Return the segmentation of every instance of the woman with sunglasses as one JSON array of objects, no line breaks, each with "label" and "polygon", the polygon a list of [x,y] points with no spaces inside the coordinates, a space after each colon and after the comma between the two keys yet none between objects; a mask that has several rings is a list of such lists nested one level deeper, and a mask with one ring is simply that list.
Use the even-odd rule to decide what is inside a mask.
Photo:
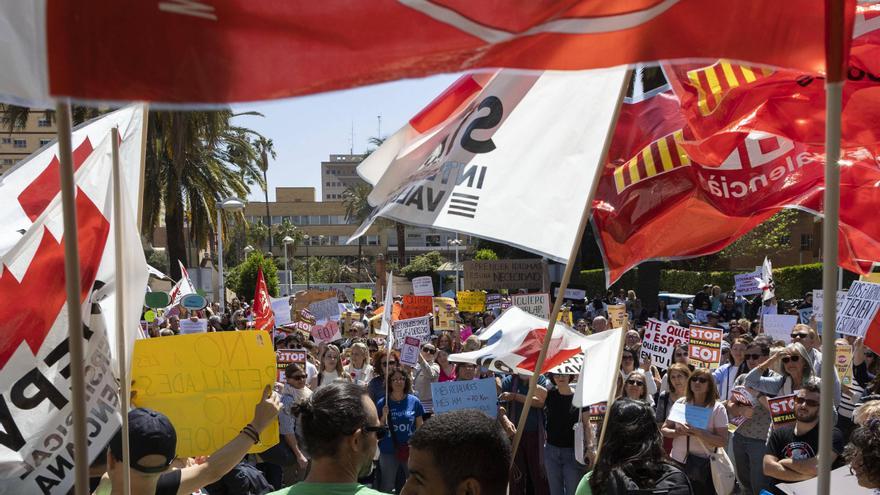
[{"label": "woman with sunglasses", "polygon": [[296,437],[296,419],[292,411],[292,405],[310,398],[313,392],[306,386],[306,373],[302,366],[296,363],[289,363],[285,369],[285,383],[281,393],[282,408],[279,414],[279,428],[282,439],[292,450],[296,459],[296,465],[288,466],[284,470],[284,484],[289,485],[304,479],[309,461],[298,445]]},{"label": "woman with sunglasses", "polygon": [[[770,396],[789,395],[800,389],[805,380],[812,376],[819,376],[814,372],[812,355],[803,344],[796,342],[788,345],[780,351],[775,353],[756,367],[750,370],[745,380],[745,386]],[[835,415],[840,402],[840,385],[839,380],[835,379],[834,394]],[[777,363],[781,364],[781,374],[775,374],[763,377],[764,370],[771,369]]]},{"label": "woman with sunglasses", "polygon": [[312,379],[309,385],[312,390],[316,390],[324,384],[330,383],[338,379],[351,381],[350,376],[346,373],[342,364],[341,355],[339,348],[332,344],[328,344],[321,355],[318,375]]},{"label": "woman with sunglasses", "polygon": [[745,367],[745,354],[748,344],[746,340],[739,338],[733,340],[728,352],[728,361],[713,371],[713,376],[719,388],[719,392],[720,400],[728,400],[735,381],[739,374],[748,371]]},{"label": "woman with sunglasses", "polygon": [[711,372],[704,368],[697,368],[690,375],[688,382],[686,397],[677,403],[710,409],[707,429],[702,429],[695,426],[680,423],[667,419],[660,431],[664,436],[673,438],[673,446],[670,457],[685,466],[685,472],[691,481],[694,495],[715,494],[708,458],[716,448],[725,448],[728,440],[728,415],[723,403],[718,402],[718,392]]},{"label": "woman with sunglasses", "polygon": [[653,398],[648,394],[647,387],[648,378],[643,369],[634,369],[624,378],[623,385],[621,392],[621,397],[644,401],[653,407]]},{"label": "woman with sunglasses", "polygon": [[373,358],[372,363],[374,375],[367,386],[368,393],[374,403],[378,404],[379,400],[384,398],[386,389],[385,378],[386,368],[390,370],[400,367],[399,353],[393,349],[389,354],[386,348],[382,348],[373,354]]},{"label": "woman with sunglasses", "polygon": [[[752,395],[748,404],[732,398],[725,402],[729,418],[745,418],[733,434],[733,457],[735,461],[736,473],[744,495],[757,495],[769,487],[769,482],[763,474],[763,460],[766,449],[766,439],[771,423],[771,414],[765,406],[764,395],[757,391],[746,387],[745,391]],[[744,354],[744,368],[734,383],[734,388],[745,384],[747,374],[770,356],[770,346],[762,340],[750,343]],[[762,376],[777,375],[772,370],[763,370]]]},{"label": "woman with sunglasses", "polygon": [[400,368],[395,368],[389,371],[389,396],[379,400],[377,406],[381,414],[383,423],[389,428],[390,436],[382,439],[379,443],[380,486],[379,490],[386,493],[391,493],[393,488],[398,494],[403,485],[395,483],[398,477],[398,469],[403,471],[403,480],[409,477],[408,465],[409,453],[409,440],[415,430],[422,426],[425,412],[421,403],[417,397],[412,394],[412,385],[409,373]]},{"label": "woman with sunglasses", "polygon": [[413,389],[415,394],[421,402],[425,411],[425,420],[429,419],[433,412],[433,406],[431,384],[438,381],[440,374],[440,367],[435,361],[437,350],[435,346],[428,341],[422,345],[419,355],[419,366],[414,370],[413,381]]},{"label": "woman with sunglasses", "polygon": [[657,391],[658,382],[660,381],[659,376],[654,375],[654,368],[649,360],[641,364],[641,368],[638,356],[638,352],[628,348],[624,348],[621,359],[620,378],[626,377],[636,369],[640,369],[644,370],[647,377],[647,391],[648,395],[653,396]]}]

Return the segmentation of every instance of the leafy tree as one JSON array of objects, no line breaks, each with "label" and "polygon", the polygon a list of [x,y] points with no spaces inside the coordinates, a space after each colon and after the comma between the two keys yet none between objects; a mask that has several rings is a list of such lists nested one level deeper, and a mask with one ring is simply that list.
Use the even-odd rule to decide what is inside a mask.
[{"label": "leafy tree", "polygon": [[785,250],[791,247],[790,233],[798,220],[799,211],[792,209],[783,209],[734,242],[719,253],[720,258],[728,258],[761,255]]},{"label": "leafy tree", "polygon": [[445,261],[442,255],[437,251],[433,251],[417,256],[410,263],[401,269],[401,274],[411,280],[416,277],[429,275],[434,276],[436,272]]},{"label": "leafy tree", "polygon": [[539,258],[540,256],[530,252],[511,246],[497,242],[479,238],[475,238],[475,249],[479,252],[480,250],[487,249],[495,253],[499,259],[518,259]]},{"label": "leafy tree", "polygon": [[[397,244],[397,252],[399,263],[404,263],[406,247],[406,225],[402,223],[394,221],[393,224],[396,232]],[[386,138],[384,137],[370,137],[368,140],[369,144],[374,146],[379,147],[383,144]],[[369,148],[364,154],[364,159],[366,159],[377,148]]]},{"label": "leafy tree", "polygon": [[270,296],[277,297],[279,293],[279,282],[276,265],[272,259],[264,256],[262,252],[258,251],[254,251],[241,263],[230,270],[226,276],[227,287],[234,291],[239,297],[249,300],[253,298],[256,290],[256,285],[258,272],[258,268],[262,267],[264,277]]},{"label": "leafy tree", "polygon": [[[360,224],[366,221],[373,209],[369,204],[367,199],[371,189],[367,184],[357,184],[347,188],[343,193],[343,203],[345,210],[346,221],[352,223],[355,221]],[[358,274],[362,273],[363,257],[362,253],[364,242],[364,236],[358,237]]]},{"label": "leafy tree", "polygon": [[474,255],[474,260],[499,260],[498,256],[492,249],[484,248],[476,251]]},{"label": "leafy tree", "polygon": [[268,194],[268,185],[267,172],[269,164],[268,161],[269,157],[276,158],[276,154],[273,141],[261,136],[253,142],[259,154],[259,167],[262,172],[263,180],[262,188],[264,192],[266,212],[266,223],[268,230],[269,250],[271,253],[273,245],[272,224]]},{"label": "leafy tree", "polygon": [[148,264],[161,271],[166,274],[169,272],[169,261],[166,250],[163,250],[150,249],[145,251],[146,259]]}]

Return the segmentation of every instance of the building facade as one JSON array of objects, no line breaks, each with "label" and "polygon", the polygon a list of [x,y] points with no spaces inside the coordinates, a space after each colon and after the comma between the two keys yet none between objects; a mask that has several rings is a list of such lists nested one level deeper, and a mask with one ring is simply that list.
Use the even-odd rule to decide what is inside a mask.
[{"label": "building facade", "polygon": [[364,158],[364,155],[358,154],[330,154],[328,160],[321,163],[322,197],[324,202],[337,201],[342,201],[344,192],[348,187],[367,184],[364,180],[360,178],[356,171],[357,167]]},{"label": "building facade", "polygon": [[10,132],[5,121],[5,112],[0,112],[0,151],[0,175],[4,174],[17,163],[42,147],[53,141],[56,137],[57,128],[54,121],[48,118],[44,111],[31,111],[25,126],[20,128],[16,128]]}]

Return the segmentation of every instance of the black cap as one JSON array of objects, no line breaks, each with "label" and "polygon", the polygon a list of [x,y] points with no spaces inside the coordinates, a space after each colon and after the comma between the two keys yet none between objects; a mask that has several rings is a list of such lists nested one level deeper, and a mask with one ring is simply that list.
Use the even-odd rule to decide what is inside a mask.
[{"label": "black cap", "polygon": [[[175,429],[168,418],[163,414],[154,410],[143,408],[132,409],[128,414],[130,467],[144,473],[158,473],[164,471],[171,463],[176,456],[176,448],[177,438]],[[122,428],[111,439],[110,446],[111,452],[115,459],[122,460]],[[148,455],[158,455],[166,457],[164,464],[156,466],[142,466],[139,461]]]},{"label": "black cap", "polygon": [[718,313],[714,312],[710,312],[709,314],[708,312],[707,318],[711,318],[720,319],[720,315]]}]

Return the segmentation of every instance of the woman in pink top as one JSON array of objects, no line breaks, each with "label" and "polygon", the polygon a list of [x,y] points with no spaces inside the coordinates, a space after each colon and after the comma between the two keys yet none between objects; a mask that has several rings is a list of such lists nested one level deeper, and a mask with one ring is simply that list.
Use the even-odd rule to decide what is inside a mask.
[{"label": "woman in pink top", "polygon": [[448,361],[448,353],[446,350],[438,348],[436,360],[440,367],[440,373],[438,382],[455,381],[456,377],[455,369],[455,365]]}]

